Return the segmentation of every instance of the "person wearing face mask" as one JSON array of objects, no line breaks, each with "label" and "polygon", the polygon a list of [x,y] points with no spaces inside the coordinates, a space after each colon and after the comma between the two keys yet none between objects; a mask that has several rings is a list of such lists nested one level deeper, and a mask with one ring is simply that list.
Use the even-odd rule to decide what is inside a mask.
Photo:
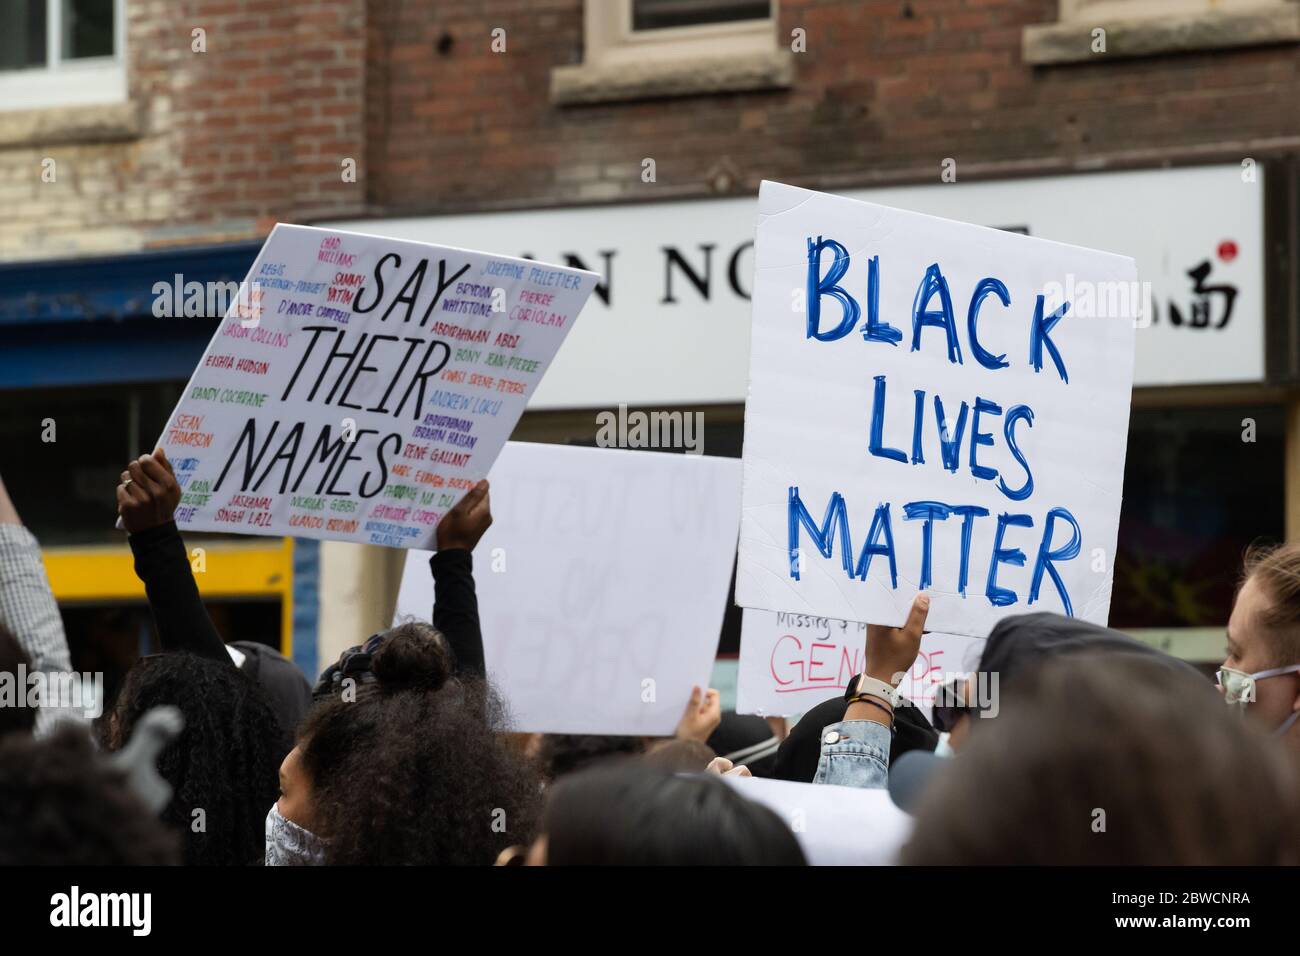
[{"label": "person wearing face mask", "polygon": [[299,729],[296,745],[280,766],[280,797],[265,816],[265,861],[267,865],[466,865],[492,863],[503,848],[531,839],[541,800],[541,784],[529,762],[510,748],[503,735],[503,710],[486,682],[455,672],[452,650],[433,627],[419,621],[392,628],[371,657],[372,679],[358,686],[355,702],[345,698],[318,703]]},{"label": "person wearing face mask", "polygon": [[1247,715],[1272,731],[1296,757],[1300,757],[1300,634],[1300,546],[1293,544],[1267,549],[1252,549],[1245,558],[1242,580],[1228,624],[1226,658],[1217,675],[1226,701],[1231,706],[1244,709]]},{"label": "person wearing face mask", "polygon": [[[297,731],[295,745],[279,766],[280,796],[265,816],[265,864],[276,865],[490,863],[503,846],[530,833],[540,800],[540,784],[529,762],[512,753],[502,737],[502,707],[487,683],[470,554],[492,522],[488,482],[484,479],[444,516],[437,529],[438,550],[431,560],[435,586],[434,625],[409,620],[346,652],[320,676],[313,693],[313,708]],[[477,827],[478,820],[493,820],[493,826]]]}]

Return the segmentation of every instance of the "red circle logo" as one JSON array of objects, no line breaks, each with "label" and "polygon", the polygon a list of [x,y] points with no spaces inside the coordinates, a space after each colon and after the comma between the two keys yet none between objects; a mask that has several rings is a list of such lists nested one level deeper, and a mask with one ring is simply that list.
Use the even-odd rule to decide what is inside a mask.
[{"label": "red circle logo", "polygon": [[1231,240],[1225,240],[1219,244],[1217,252],[1220,259],[1226,263],[1231,263],[1238,256],[1238,248],[1236,243]]}]

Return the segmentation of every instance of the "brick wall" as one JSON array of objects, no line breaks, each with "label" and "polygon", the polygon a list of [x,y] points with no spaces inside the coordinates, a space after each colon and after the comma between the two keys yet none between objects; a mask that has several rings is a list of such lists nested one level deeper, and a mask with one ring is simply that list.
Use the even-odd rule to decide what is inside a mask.
[{"label": "brick wall", "polygon": [[[370,76],[384,72],[369,101],[370,193],[377,215],[706,194],[730,173],[735,191],[752,192],[762,177],[821,187],[938,180],[943,159],[955,158],[959,179],[1114,166],[1150,166],[1170,162],[1231,160],[1300,147],[1300,46],[1286,45],[1130,59],[1096,57],[1094,62],[1035,68],[1021,62],[1022,27],[1056,20],[1056,0],[781,0],[780,34],[804,28],[808,52],[795,54],[796,84],[790,90],[565,107],[552,106],[548,93],[550,67],[582,61],[581,0],[445,0],[433,5],[417,0],[371,1]],[[642,184],[639,165],[646,156],[656,159],[657,183]],[[490,30],[507,29],[507,53],[490,53]]]},{"label": "brick wall", "polygon": [[[259,236],[277,219],[299,220],[353,214],[364,207],[364,184],[342,182],[340,162],[349,156],[365,167],[364,119],[366,22],[364,0],[320,0],[296,4],[261,0],[128,0],[129,104],[0,113],[0,259],[40,258],[126,251],[174,243],[212,242]],[[192,52],[192,29],[205,29],[207,52]],[[42,161],[55,160],[55,182],[42,182]]]},{"label": "brick wall", "polygon": [[[781,0],[779,35],[805,29],[808,51],[796,54],[792,89],[577,106],[554,106],[549,93],[551,68],[582,62],[582,0],[128,0],[131,102],[116,108],[0,112],[0,259],[63,256],[260,236],[274,222],[705,195],[717,191],[752,192],[763,177],[823,188],[937,180],[944,158],[956,159],[958,180],[1091,168],[1256,158],[1300,147],[1300,47],[1292,44],[1032,68],[1021,61],[1022,28],[1055,19],[1055,0]],[[491,30],[506,29],[507,52],[491,53]],[[195,26],[207,30],[207,53],[190,51]],[[44,158],[57,161],[57,183],[40,181]],[[644,158],[656,160],[656,183],[640,180]],[[344,159],[357,161],[358,182],[342,182]]]}]

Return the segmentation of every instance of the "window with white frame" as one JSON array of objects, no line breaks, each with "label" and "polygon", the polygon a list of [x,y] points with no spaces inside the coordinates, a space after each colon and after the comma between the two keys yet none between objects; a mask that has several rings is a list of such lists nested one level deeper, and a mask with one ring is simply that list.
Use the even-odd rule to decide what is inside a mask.
[{"label": "window with white frame", "polygon": [[1060,19],[1067,20],[1103,16],[1129,16],[1152,17],[1194,14],[1200,12],[1242,10],[1256,8],[1276,0],[1061,0]]},{"label": "window with white frame", "polygon": [[776,0],[586,0],[584,7],[584,48],[582,64],[557,68],[552,75],[552,97],[560,102],[590,102],[789,86],[793,77],[789,51],[780,49],[777,40]]},{"label": "window with white frame", "polygon": [[1057,21],[1025,27],[1021,52],[1026,63],[1041,64],[1094,60],[1107,56],[1128,57],[1300,41],[1300,0],[1060,0]]},{"label": "window with white frame", "polygon": [[127,98],[124,46],[124,0],[0,0],[0,101],[5,109],[15,110],[121,102]]}]

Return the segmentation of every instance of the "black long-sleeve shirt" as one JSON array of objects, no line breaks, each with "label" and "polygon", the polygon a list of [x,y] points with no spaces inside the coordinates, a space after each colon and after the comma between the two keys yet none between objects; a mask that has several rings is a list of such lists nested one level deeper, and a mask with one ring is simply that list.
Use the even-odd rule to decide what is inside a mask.
[{"label": "black long-sleeve shirt", "polygon": [[[222,639],[207,613],[195,582],[184,542],[174,521],[129,535],[136,574],[144,584],[163,651],[186,651],[233,664]],[[455,657],[457,673],[480,678],[485,675],[484,653],[473,578],[471,552],[462,548],[436,552],[430,559],[435,595],[431,621],[447,641]]]},{"label": "black long-sleeve shirt", "polygon": [[472,553],[465,549],[451,549],[436,552],[429,558],[434,584],[434,606],[432,610],[432,623],[444,636],[454,655],[456,671],[460,675],[481,678],[485,677],[485,660],[472,565]]},{"label": "black long-sleeve shirt", "polygon": [[186,651],[235,665],[225,648],[225,643],[210,619],[197,588],[183,540],[175,523],[167,523],[132,534],[127,538],[133,553],[135,572],[144,584],[163,651]]}]

